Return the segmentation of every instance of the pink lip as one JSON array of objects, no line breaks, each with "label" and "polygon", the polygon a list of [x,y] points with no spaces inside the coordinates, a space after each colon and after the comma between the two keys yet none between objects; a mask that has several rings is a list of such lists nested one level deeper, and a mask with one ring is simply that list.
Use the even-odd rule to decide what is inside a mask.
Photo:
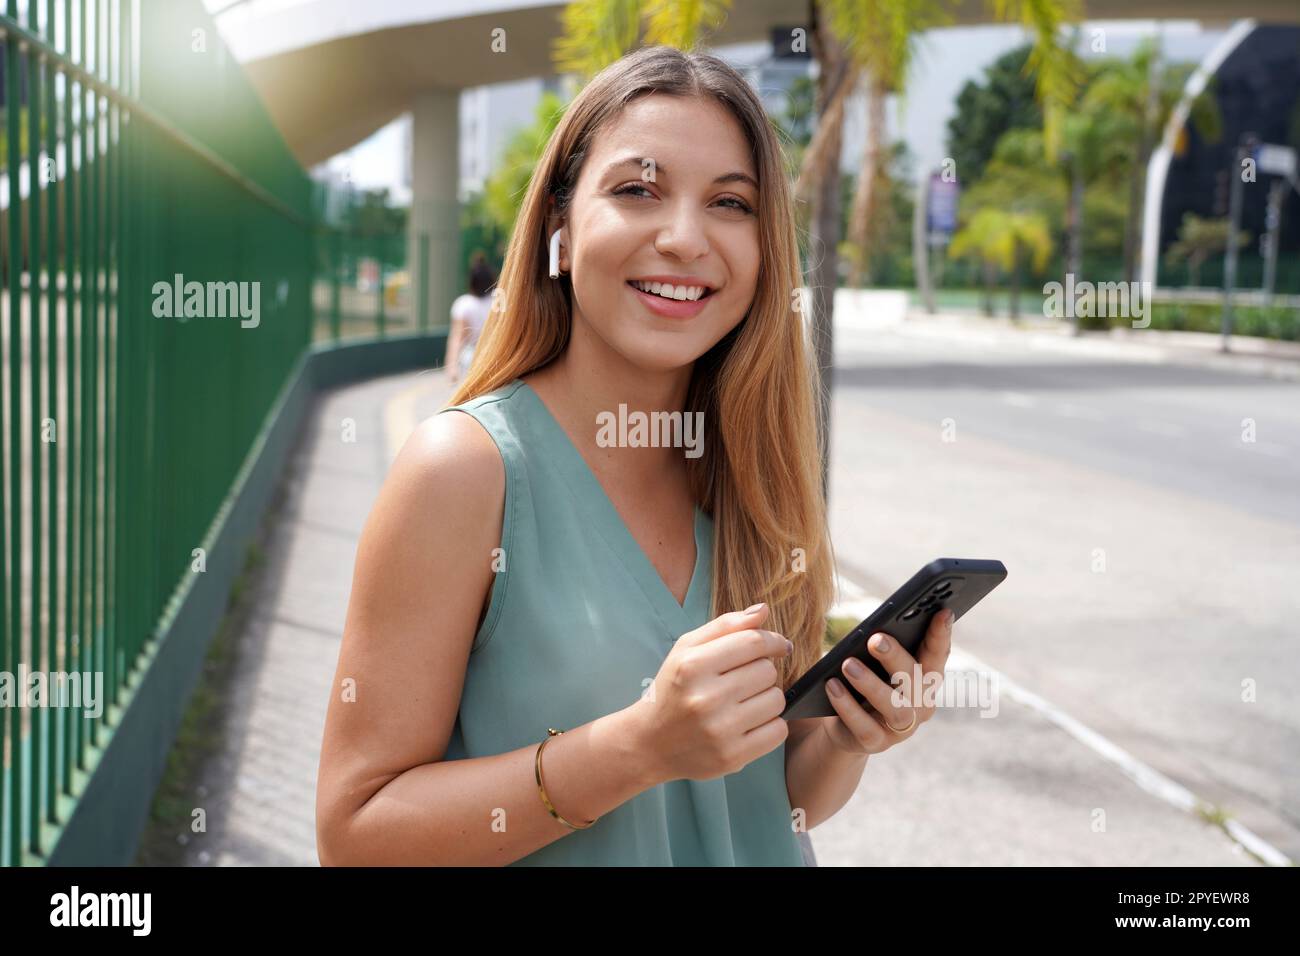
[{"label": "pink lip", "polygon": [[671,318],[690,318],[702,311],[711,296],[706,295],[695,301],[669,299],[662,296],[644,292],[629,283],[625,283],[630,290],[634,292],[649,309],[660,315]]}]

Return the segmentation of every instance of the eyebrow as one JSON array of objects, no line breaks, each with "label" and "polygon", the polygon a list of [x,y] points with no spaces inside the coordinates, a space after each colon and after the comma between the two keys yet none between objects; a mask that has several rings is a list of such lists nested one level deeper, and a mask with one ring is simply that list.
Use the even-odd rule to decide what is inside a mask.
[{"label": "eyebrow", "polygon": [[[630,156],[610,163],[605,169],[606,174],[618,168],[630,165],[643,169],[647,162],[653,163],[656,174],[668,175],[668,169],[662,164],[649,157],[640,157]],[[738,182],[743,182],[752,186],[756,190],[760,189],[758,183],[749,175],[740,171],[733,171],[719,176],[712,182],[716,185]]]}]

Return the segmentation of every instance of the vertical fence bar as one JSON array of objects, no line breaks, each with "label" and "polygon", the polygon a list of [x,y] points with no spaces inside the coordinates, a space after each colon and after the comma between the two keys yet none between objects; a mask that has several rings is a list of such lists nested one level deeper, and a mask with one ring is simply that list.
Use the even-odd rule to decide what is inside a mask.
[{"label": "vertical fence bar", "polygon": [[[51,671],[62,669],[57,657],[59,560],[58,537],[58,436],[62,427],[58,414],[58,224],[58,186],[62,183],[57,168],[58,133],[56,72],[52,60],[45,56],[45,115],[47,131],[47,160],[41,178],[47,185],[46,221],[47,261],[47,332],[49,341],[46,409],[53,426],[47,446],[49,494],[48,498],[47,537],[49,545],[49,573],[47,583],[47,605],[48,609],[46,658]],[[45,815],[47,823],[56,824],[56,799],[59,786],[58,771],[62,742],[58,733],[58,709],[52,717],[46,708],[42,713],[48,744],[48,762]],[[54,0],[45,0],[46,38],[51,47],[57,49]]]},{"label": "vertical fence bar", "polygon": [[[107,637],[103,624],[106,599],[103,551],[107,528],[101,497],[106,490],[107,472],[107,445],[101,442],[101,430],[107,431],[107,367],[108,329],[107,300],[108,252],[106,240],[106,195],[107,157],[103,140],[100,95],[92,90],[92,150],[94,154],[94,221],[92,240],[94,251],[92,281],[94,359],[92,372],[94,387],[92,442],[92,556],[94,572],[92,579],[92,634],[94,638],[95,658],[91,673],[107,675]],[[94,73],[103,80],[107,37],[104,14],[106,0],[97,0],[92,35],[95,39]],[[97,746],[100,742],[100,735],[107,718],[107,709],[102,709],[93,724],[92,741]],[[106,365],[101,375],[101,361]],[[99,288],[103,276],[104,290]]]},{"label": "vertical fence bar", "polygon": [[378,289],[378,335],[382,338],[386,337],[386,327],[384,265],[384,236],[376,233],[374,248]]},{"label": "vertical fence bar", "polygon": [[418,270],[418,307],[419,329],[422,333],[427,331],[429,319],[429,276],[430,236],[426,233],[421,233],[419,237],[418,250],[419,257]]},{"label": "vertical fence bar", "polygon": [[[22,499],[21,400],[22,358],[21,303],[22,235],[20,184],[18,167],[20,160],[20,104],[17,36],[8,32],[5,46],[6,167],[8,182],[8,221],[9,395],[9,420],[12,424],[8,438],[9,520],[9,545],[7,665],[9,672],[16,675],[21,656],[22,614]],[[21,709],[4,707],[8,747],[8,782],[5,811],[8,831],[7,852],[9,865],[19,865],[23,845],[21,807],[23,772],[21,737]],[[11,19],[17,19],[17,0],[8,0],[7,11]]]},{"label": "vertical fence bar", "polygon": [[331,329],[331,336],[335,343],[339,342],[341,325],[340,306],[342,275],[342,233],[340,229],[333,229],[330,234],[331,264],[331,311],[330,315]]},{"label": "vertical fence bar", "polygon": [[[121,299],[126,303],[127,320],[120,327],[123,335],[121,361],[122,367],[138,370],[142,367],[138,357],[138,338],[132,321],[142,259],[139,223],[142,211],[135,200],[123,205],[125,281]],[[140,523],[136,510],[137,497],[125,493],[138,486],[139,455],[122,456],[123,465],[122,498],[124,505],[122,527],[124,531],[120,551],[123,562],[130,555],[142,553],[139,545]],[[127,109],[124,113],[123,149],[124,197],[140,197],[138,185],[142,158],[138,153],[137,131],[131,111]],[[143,628],[138,615],[139,595],[134,587],[123,587],[122,625],[127,647],[127,661],[134,661],[143,641]],[[126,448],[139,449],[143,439],[140,418],[140,393],[138,374],[118,379],[125,382],[123,406],[132,412],[124,417],[122,425],[126,430]],[[123,38],[122,85],[124,93],[134,98],[134,68],[136,60],[132,0],[123,0],[121,21]]]},{"label": "vertical fence bar", "polygon": [[[105,413],[106,424],[105,463],[105,540],[102,560],[105,571],[104,627],[106,636],[105,685],[109,703],[116,705],[120,698],[118,682],[120,678],[119,641],[116,613],[119,596],[117,592],[118,564],[108,556],[114,552],[120,514],[116,494],[118,487],[117,463],[119,456],[118,435],[122,416],[118,411],[120,332],[120,259],[118,169],[120,165],[120,131],[115,129],[121,115],[112,101],[105,99],[106,250],[105,291],[106,300]],[[115,21],[111,3],[104,6],[105,59],[105,81],[120,89],[115,72],[120,54],[120,34],[113,32]]]},{"label": "vertical fence bar", "polygon": [[[28,91],[28,224],[29,348],[31,492],[31,622],[28,657],[29,667],[34,671],[43,669],[41,658],[41,636],[44,624],[42,609],[41,568],[43,557],[42,499],[41,356],[41,213],[40,154],[42,141],[40,127],[41,113],[40,66],[36,51],[28,49],[26,56]],[[40,712],[33,711],[29,717],[31,791],[28,802],[30,852],[41,853],[41,795],[45,766]],[[33,33],[39,30],[37,0],[28,0],[28,24]]]},{"label": "vertical fence bar", "polygon": [[[78,372],[80,400],[77,435],[79,474],[78,579],[77,583],[79,608],[78,625],[75,637],[79,670],[89,661],[93,663],[93,650],[88,639],[90,607],[88,583],[91,565],[87,542],[91,513],[89,501],[91,457],[90,437],[92,402],[90,365],[93,359],[93,346],[90,335],[91,311],[91,292],[89,278],[93,264],[89,242],[91,217],[90,200],[90,161],[87,124],[87,103],[90,93],[84,82],[78,87],[78,133],[81,164],[78,231],[79,259],[78,278],[80,290],[79,367]],[[80,33],[78,62],[82,69],[88,69],[88,31],[87,0],[78,0]],[[74,707],[74,723],[78,729],[78,768],[85,769],[86,748],[91,729],[86,725],[82,706]]]},{"label": "vertical fence bar", "polygon": [[[76,493],[78,452],[76,429],[80,418],[76,411],[78,387],[76,322],[79,304],[76,288],[77,269],[80,259],[76,241],[76,187],[80,179],[75,170],[75,159],[73,106],[76,95],[76,84],[71,75],[65,75],[64,94],[64,154],[65,158],[64,203],[65,220],[64,245],[66,376],[64,428],[63,433],[67,442],[67,464],[65,468],[65,562],[64,599],[65,604],[64,665],[71,673],[79,667],[76,639],[79,614],[79,555],[76,551],[76,533],[80,502]],[[64,791],[70,797],[73,792],[73,769],[80,766],[79,729],[70,704],[61,709],[66,745],[64,756]],[[71,61],[74,55],[73,34],[74,25],[72,0],[64,0],[65,54]]]},{"label": "vertical fence bar", "polygon": [[[98,548],[99,510],[98,506],[99,470],[99,413],[102,407],[99,391],[99,322],[99,297],[100,252],[98,244],[101,157],[98,152],[98,97],[94,87],[87,84],[88,157],[87,182],[89,199],[87,222],[89,307],[88,314],[89,349],[88,382],[83,392],[87,397],[88,450],[84,460],[86,467],[86,493],[89,500],[87,530],[89,554],[88,597],[89,614],[84,639],[89,642],[90,671],[92,675],[102,673],[102,652],[98,622],[99,599],[98,592],[99,571]],[[87,10],[87,69],[93,76],[99,69],[97,36],[99,25],[96,6]],[[91,746],[99,746],[102,716],[89,722],[89,738]]]}]

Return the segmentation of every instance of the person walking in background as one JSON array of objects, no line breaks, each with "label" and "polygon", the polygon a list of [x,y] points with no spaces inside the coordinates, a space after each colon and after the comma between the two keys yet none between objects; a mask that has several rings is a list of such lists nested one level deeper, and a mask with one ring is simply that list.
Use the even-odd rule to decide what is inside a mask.
[{"label": "person walking in background", "polygon": [[451,329],[447,346],[446,365],[451,383],[457,382],[467,371],[472,361],[474,350],[490,311],[492,302],[491,290],[496,281],[496,273],[486,261],[486,256],[481,251],[475,253],[471,262],[469,280],[470,292],[459,296],[451,306]]}]

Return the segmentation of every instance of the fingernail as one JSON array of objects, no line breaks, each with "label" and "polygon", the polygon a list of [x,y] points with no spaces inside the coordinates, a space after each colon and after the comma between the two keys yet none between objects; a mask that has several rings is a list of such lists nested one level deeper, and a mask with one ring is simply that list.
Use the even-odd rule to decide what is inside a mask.
[{"label": "fingernail", "polygon": [[793,643],[788,639],[786,639],[787,647],[787,656],[793,653],[794,647]]},{"label": "fingernail", "polygon": [[955,611],[950,609],[947,613],[947,618],[946,623],[948,627],[952,626],[955,620]]},{"label": "fingernail", "polygon": [[827,681],[827,688],[830,694],[837,697],[841,696],[843,692],[843,688],[839,681],[834,678],[832,678]]},{"label": "fingernail", "polygon": [[877,650],[882,653],[887,652],[890,648],[890,643],[887,637],[881,636],[880,638]]},{"label": "fingernail", "polygon": [[749,614],[754,614],[766,606],[766,602],[760,602],[746,609],[744,613]]},{"label": "fingernail", "polygon": [[862,664],[855,658],[850,657],[845,661],[844,668],[849,675],[855,677],[860,677],[864,675],[865,670]]}]

